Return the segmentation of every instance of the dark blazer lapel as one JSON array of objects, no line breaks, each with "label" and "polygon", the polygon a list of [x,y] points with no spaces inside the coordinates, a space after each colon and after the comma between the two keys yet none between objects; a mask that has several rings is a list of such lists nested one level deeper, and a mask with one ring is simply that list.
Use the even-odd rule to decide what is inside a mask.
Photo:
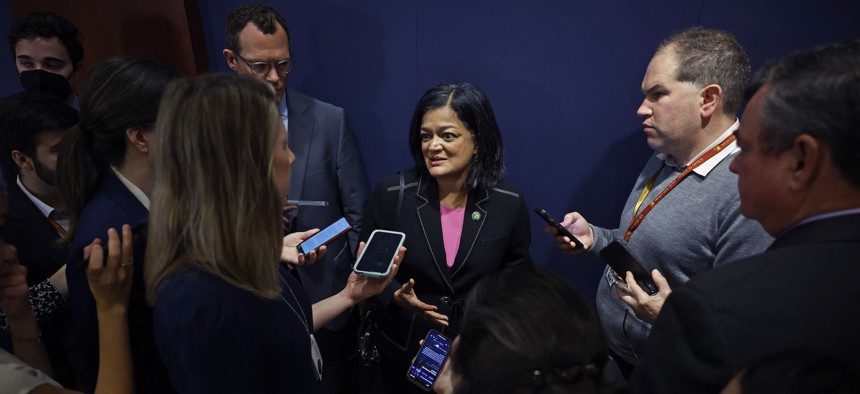
[{"label": "dark blazer lapel", "polygon": [[[308,104],[300,94],[294,94],[293,90],[288,88],[286,94],[289,122],[289,128],[288,133],[289,139],[288,143],[296,158],[292,166],[293,179],[306,179],[305,174],[310,153],[310,149],[314,125],[315,121],[313,117],[307,114],[308,108]],[[289,192],[289,196],[294,199],[300,199],[302,195],[303,185],[304,182],[291,182]]]},{"label": "dark blazer lapel", "polygon": [[25,238],[33,245],[47,247],[43,250],[55,264],[60,265],[65,264],[66,253],[59,248],[53,245],[52,241],[60,238],[59,234],[50,222],[32,201],[22,192],[17,184],[13,184],[9,189],[8,195],[10,208],[9,217],[9,225],[14,226],[16,231],[21,238]]},{"label": "dark blazer lapel", "polygon": [[449,271],[447,267],[444,243],[442,236],[441,221],[439,206],[438,190],[435,181],[426,179],[422,176],[420,179],[416,195],[418,205],[416,205],[416,212],[423,237],[428,246],[431,257],[435,263],[435,267],[437,271],[447,287],[453,292],[453,287],[449,279]]},{"label": "dark blazer lapel", "polygon": [[467,262],[476,244],[482,228],[488,217],[488,212],[484,209],[483,205],[489,201],[489,193],[486,189],[482,188],[470,194],[467,203],[460,242],[451,275],[452,276],[456,275]]}]

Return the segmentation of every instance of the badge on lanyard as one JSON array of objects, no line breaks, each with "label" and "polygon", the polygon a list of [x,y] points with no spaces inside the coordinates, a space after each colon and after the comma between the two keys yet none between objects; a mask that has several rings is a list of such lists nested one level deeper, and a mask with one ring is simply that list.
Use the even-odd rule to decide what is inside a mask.
[{"label": "badge on lanyard", "polygon": [[323,362],[320,350],[313,334],[310,334],[311,352],[312,361],[316,372],[317,381],[321,381],[322,379]]}]

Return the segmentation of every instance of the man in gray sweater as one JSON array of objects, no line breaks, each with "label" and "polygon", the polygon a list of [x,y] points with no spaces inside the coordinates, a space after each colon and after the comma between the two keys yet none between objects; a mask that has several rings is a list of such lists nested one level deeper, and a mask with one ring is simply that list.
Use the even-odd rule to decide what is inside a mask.
[{"label": "man in gray sweater", "polygon": [[[671,36],[657,47],[645,73],[641,88],[645,98],[636,113],[643,118],[643,130],[648,144],[655,152],[640,174],[622,212],[619,229],[606,229],[591,225],[577,212],[568,213],[561,224],[584,243],[584,250],[598,254],[612,241],[622,241],[640,260],[651,276],[659,291],[651,296],[640,288],[628,272],[615,273],[608,266],[598,286],[597,309],[608,336],[611,355],[625,376],[629,375],[640,359],[653,322],[673,287],[681,285],[700,272],[763,251],[772,241],[759,224],[742,216],[739,211],[737,176],[729,171],[729,164],[738,150],[733,134],[738,127],[737,112],[750,71],[749,62],[741,46],[726,32],[692,27]],[[567,253],[583,252],[564,236],[555,236],[559,247]],[[626,280],[629,291],[616,285]]]}]

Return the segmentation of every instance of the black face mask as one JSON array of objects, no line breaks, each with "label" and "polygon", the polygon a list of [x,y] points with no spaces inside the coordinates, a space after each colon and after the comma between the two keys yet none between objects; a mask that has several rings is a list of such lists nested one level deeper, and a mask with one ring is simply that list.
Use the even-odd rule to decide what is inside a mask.
[{"label": "black face mask", "polygon": [[23,87],[27,91],[44,93],[58,97],[64,101],[67,100],[72,93],[72,89],[68,80],[61,75],[52,73],[42,70],[28,70],[20,73],[20,80]]}]

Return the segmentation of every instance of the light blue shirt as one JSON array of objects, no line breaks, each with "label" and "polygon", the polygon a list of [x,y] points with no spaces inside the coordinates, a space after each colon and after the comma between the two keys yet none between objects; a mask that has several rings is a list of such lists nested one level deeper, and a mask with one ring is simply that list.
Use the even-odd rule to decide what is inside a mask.
[{"label": "light blue shirt", "polygon": [[286,90],[285,88],[284,95],[282,98],[279,103],[279,110],[285,129],[285,130],[289,131],[288,122],[288,112],[286,102],[287,104],[287,97]]}]

